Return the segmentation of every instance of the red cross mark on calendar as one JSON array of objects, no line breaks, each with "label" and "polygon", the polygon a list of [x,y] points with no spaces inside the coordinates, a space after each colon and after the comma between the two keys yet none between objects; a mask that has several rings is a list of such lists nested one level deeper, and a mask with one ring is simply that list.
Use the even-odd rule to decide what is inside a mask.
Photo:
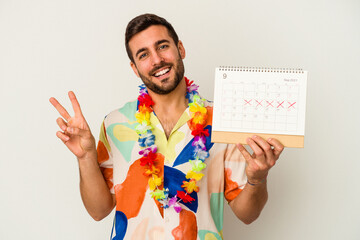
[{"label": "red cross mark on calendar", "polygon": [[297,103],[295,102],[292,103],[288,102],[289,106],[288,108],[292,107],[293,108],[295,109],[294,105]]},{"label": "red cross mark on calendar", "polygon": [[281,108],[280,107],[284,108],[284,106],[282,104],[285,102],[283,101],[280,103],[279,101],[277,102],[278,104],[277,108]]},{"label": "red cross mark on calendar", "polygon": [[267,104],[269,104],[265,107],[270,107],[268,106],[275,107],[272,105],[273,101],[269,102],[270,101],[266,101]]},{"label": "red cross mark on calendar", "polygon": [[255,100],[257,104],[256,107],[260,106],[258,105],[262,106],[262,103],[261,105],[262,101],[261,99],[260,103],[258,100]]},{"label": "red cross mark on calendar", "polygon": [[251,98],[248,102],[246,99],[244,99],[245,103],[244,105],[248,105],[247,104],[251,105],[251,103],[252,99]]}]

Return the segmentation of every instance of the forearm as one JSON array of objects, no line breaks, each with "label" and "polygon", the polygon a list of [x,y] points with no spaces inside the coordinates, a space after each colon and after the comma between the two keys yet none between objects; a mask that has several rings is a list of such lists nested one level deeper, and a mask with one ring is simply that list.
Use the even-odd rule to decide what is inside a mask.
[{"label": "forearm", "polygon": [[247,183],[244,188],[238,196],[229,204],[237,217],[246,224],[249,224],[256,220],[260,214],[266,203],[268,198],[267,186],[266,182],[258,184],[254,186]]},{"label": "forearm", "polygon": [[88,212],[94,219],[98,221],[102,219],[108,215],[112,210],[114,208],[115,202],[111,193],[100,170],[97,160],[97,154],[93,153],[88,157],[84,159],[79,159],[80,181],[80,189],[81,195],[84,205]]}]

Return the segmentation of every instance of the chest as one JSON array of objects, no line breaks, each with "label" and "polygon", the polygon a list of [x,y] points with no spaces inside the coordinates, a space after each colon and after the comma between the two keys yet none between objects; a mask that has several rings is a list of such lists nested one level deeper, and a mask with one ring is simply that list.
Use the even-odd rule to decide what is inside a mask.
[{"label": "chest", "polygon": [[180,118],[182,113],[178,113],[170,115],[163,114],[161,115],[157,115],[159,121],[163,129],[166,136],[166,139],[169,139],[171,133],[174,129],[178,122]]},{"label": "chest", "polygon": [[161,122],[161,124],[165,133],[167,139],[169,139],[169,137],[176,124],[176,122],[168,121],[163,121],[165,122]]}]

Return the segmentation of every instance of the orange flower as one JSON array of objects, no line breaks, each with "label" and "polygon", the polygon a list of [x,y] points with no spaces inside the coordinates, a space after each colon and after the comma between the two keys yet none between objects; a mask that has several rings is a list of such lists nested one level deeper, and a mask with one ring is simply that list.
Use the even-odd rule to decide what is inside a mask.
[{"label": "orange flower", "polygon": [[151,108],[146,106],[147,105],[142,105],[140,106],[139,107],[138,112],[143,113],[150,112],[148,113],[152,112],[152,109]]},{"label": "orange flower", "polygon": [[160,169],[155,167],[154,165],[151,165],[144,173],[145,176],[149,176],[154,174],[157,175],[160,171]]},{"label": "orange flower", "polygon": [[204,125],[206,124],[207,114],[205,114],[200,112],[196,112],[193,114],[192,123],[195,124],[199,124]]},{"label": "orange flower", "polygon": [[196,180],[192,179],[189,182],[185,181],[183,181],[183,185],[180,187],[183,187],[186,191],[189,195],[190,194],[194,191],[197,192],[199,191],[199,187],[196,184]]}]

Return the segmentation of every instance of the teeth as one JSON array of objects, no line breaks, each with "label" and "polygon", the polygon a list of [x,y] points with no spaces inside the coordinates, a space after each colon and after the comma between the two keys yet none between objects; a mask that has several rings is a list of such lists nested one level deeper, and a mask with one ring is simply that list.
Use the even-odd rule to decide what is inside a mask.
[{"label": "teeth", "polygon": [[169,68],[162,70],[161,71],[156,73],[155,76],[157,77],[165,74],[171,69]]}]

